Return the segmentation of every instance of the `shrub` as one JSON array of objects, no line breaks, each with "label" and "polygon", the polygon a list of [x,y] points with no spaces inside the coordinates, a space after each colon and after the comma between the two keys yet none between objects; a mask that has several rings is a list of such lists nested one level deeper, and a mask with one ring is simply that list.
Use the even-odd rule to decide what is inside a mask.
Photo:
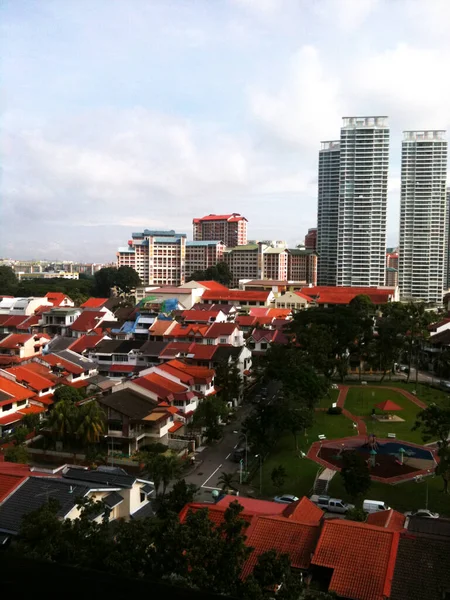
[{"label": "shrub", "polygon": [[327,413],[327,414],[332,415],[338,415],[342,414],[342,408],[338,406],[334,407],[332,407],[328,408]]}]

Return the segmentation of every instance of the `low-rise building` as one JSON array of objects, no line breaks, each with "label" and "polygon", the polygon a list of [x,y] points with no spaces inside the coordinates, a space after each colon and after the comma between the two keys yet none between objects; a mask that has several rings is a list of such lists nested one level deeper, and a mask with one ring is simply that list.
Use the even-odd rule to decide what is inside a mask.
[{"label": "low-rise building", "polygon": [[0,340],[0,366],[6,367],[16,365],[37,356],[41,355],[44,347],[48,342],[50,338],[45,334],[10,334]]},{"label": "low-rise building", "polygon": [[64,336],[69,335],[71,330],[70,328],[82,313],[81,308],[67,307],[52,307],[47,311],[43,312],[42,316],[43,320],[42,326],[45,333],[53,336],[55,335]]}]

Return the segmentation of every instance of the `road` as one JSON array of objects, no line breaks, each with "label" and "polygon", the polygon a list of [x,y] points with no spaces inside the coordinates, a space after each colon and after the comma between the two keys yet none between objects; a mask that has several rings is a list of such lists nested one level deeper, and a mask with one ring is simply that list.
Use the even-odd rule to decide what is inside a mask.
[{"label": "road", "polygon": [[[222,472],[233,473],[239,471],[239,464],[231,460],[234,448],[241,444],[241,437],[239,433],[233,433],[240,430],[243,421],[252,410],[251,404],[245,404],[238,410],[236,419],[231,423],[224,427],[224,434],[221,440],[216,444],[206,447],[195,455],[198,464],[193,471],[185,477],[186,482],[195,484],[200,489],[196,498],[200,501],[205,501],[212,500],[211,494],[213,490],[218,489],[218,480]],[[269,401],[275,397],[279,387],[278,382],[270,382],[267,386],[267,397]],[[255,394],[259,393],[255,390]]]}]

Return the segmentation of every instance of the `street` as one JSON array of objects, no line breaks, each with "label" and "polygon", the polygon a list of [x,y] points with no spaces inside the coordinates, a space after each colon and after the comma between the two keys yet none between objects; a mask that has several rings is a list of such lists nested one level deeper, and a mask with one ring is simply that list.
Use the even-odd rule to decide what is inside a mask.
[{"label": "street", "polygon": [[[196,460],[198,464],[190,474],[185,477],[186,482],[195,484],[200,489],[197,495],[197,500],[202,501],[212,500],[211,494],[213,490],[221,488],[218,485],[218,480],[222,472],[233,473],[239,471],[239,464],[232,460],[232,455],[233,451],[239,444],[243,445],[240,433],[234,433],[234,431],[240,432],[241,425],[244,420],[252,410],[252,404],[244,404],[237,412],[236,420],[224,427],[224,434],[221,440],[217,443],[206,447],[200,452],[196,453]],[[274,398],[279,387],[278,382],[270,382],[267,386],[267,397],[269,401]],[[255,390],[255,396],[259,392]]]}]

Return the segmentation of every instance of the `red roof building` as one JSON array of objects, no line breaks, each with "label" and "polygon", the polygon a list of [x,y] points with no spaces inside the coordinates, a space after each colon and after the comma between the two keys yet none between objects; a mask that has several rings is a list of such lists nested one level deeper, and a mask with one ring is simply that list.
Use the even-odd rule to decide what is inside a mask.
[{"label": "red roof building", "polygon": [[301,295],[308,297],[319,305],[348,305],[357,295],[367,295],[375,305],[385,304],[396,300],[396,292],[395,288],[359,287],[315,286],[317,287],[305,287],[300,290]]},{"label": "red roof building", "polygon": [[246,291],[242,290],[212,291],[207,290],[203,293],[202,298],[203,302],[211,304],[231,304],[237,306],[268,306],[274,297],[272,292],[268,291]]},{"label": "red roof building", "polygon": [[406,519],[405,515],[392,509],[382,511],[375,513],[369,514],[366,520],[367,524],[374,525],[381,527],[387,528],[394,531],[398,531],[403,530]]},{"label": "red roof building", "polygon": [[12,367],[5,370],[15,377],[17,383],[21,384],[35,392],[38,393],[53,387],[54,382],[44,376],[41,375],[28,368],[28,363],[27,365]]},{"label": "red roof building", "polygon": [[72,332],[87,333],[96,329],[106,317],[106,313],[101,311],[93,310],[84,310],[74,322],[70,327]]},{"label": "red roof building", "polygon": [[55,307],[63,307],[67,306],[73,307],[74,303],[68,296],[63,293],[57,292],[48,292],[45,296],[48,302],[49,302]]},{"label": "red roof building", "polygon": [[247,244],[247,219],[236,212],[231,214],[217,215],[211,214],[201,218],[197,218],[193,219],[193,241],[208,241],[221,240],[228,247],[233,247]]},{"label": "red roof building", "polygon": [[0,472],[0,504],[6,500],[28,477],[24,475],[15,474],[11,473],[4,473]]},{"label": "red roof building", "polygon": [[109,299],[107,298],[96,298],[92,297],[87,300],[87,301],[83,303],[80,307],[84,309],[99,309],[105,306]]},{"label": "red roof building", "polygon": [[334,592],[339,596],[353,600],[385,600],[389,598],[399,540],[399,535],[398,531],[369,524],[338,519],[329,519],[324,522],[321,534],[311,562],[315,566],[327,569],[331,577],[328,590]]},{"label": "red roof building", "polygon": [[101,334],[88,334],[82,336],[75,341],[69,346],[70,350],[79,354],[84,354],[88,350],[95,348],[95,346],[105,338],[105,335]]},{"label": "red roof building", "polygon": [[[239,516],[250,524],[245,532],[247,538],[245,543],[254,550],[244,565],[242,573],[243,579],[251,574],[259,556],[269,550],[273,549],[290,557],[292,568],[305,570],[309,568],[312,554],[317,542],[323,517],[323,512],[315,506],[306,498],[292,506],[288,506],[278,503],[231,496],[226,496],[214,505],[207,505],[199,503],[193,503],[186,505],[180,514],[180,522],[184,522],[189,512],[204,509],[208,510],[208,516],[217,527],[224,521],[224,514],[230,503],[237,501],[244,509]],[[319,511],[314,516],[313,511]]]}]

